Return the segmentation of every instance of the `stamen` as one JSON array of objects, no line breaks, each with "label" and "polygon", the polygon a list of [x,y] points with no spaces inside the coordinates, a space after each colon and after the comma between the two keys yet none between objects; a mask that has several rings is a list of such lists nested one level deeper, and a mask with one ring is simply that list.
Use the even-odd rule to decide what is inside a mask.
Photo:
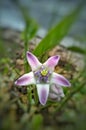
[{"label": "stamen", "polygon": [[45,69],[44,68],[41,72],[42,77],[43,76],[46,76],[48,73],[49,72]]},{"label": "stamen", "polygon": [[42,83],[40,82],[44,83],[48,83],[50,79],[51,72],[43,66],[41,66],[41,68],[37,71],[34,72],[34,73],[37,83]]}]

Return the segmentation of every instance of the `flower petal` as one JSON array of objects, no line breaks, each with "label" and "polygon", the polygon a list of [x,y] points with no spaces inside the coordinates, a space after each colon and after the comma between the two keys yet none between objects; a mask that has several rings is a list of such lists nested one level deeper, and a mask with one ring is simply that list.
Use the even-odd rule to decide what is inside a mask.
[{"label": "flower petal", "polygon": [[61,96],[59,95],[55,95],[54,93],[50,93],[49,96],[49,97],[51,100],[55,100],[56,102],[56,100],[60,101],[61,100]]},{"label": "flower petal", "polygon": [[62,87],[56,84],[51,84],[50,89],[50,93],[54,93],[56,95],[60,95],[58,96],[64,97],[64,93]]},{"label": "flower petal", "polygon": [[33,71],[35,70],[42,65],[39,61],[36,56],[34,56],[31,52],[27,52],[27,58],[28,62],[30,65]]},{"label": "flower petal", "polygon": [[51,80],[51,83],[53,83],[63,86],[71,86],[70,82],[63,76],[54,72],[53,72]]},{"label": "flower petal", "polygon": [[36,84],[34,77],[33,72],[31,72],[26,74],[25,74],[15,81],[15,85],[22,86],[33,84]]},{"label": "flower petal", "polygon": [[53,100],[56,100],[60,101],[62,96],[63,98],[65,96],[63,91],[62,87],[58,86],[60,85],[52,84],[50,87],[50,89],[49,98]]},{"label": "flower petal", "polygon": [[49,84],[37,84],[37,91],[40,103],[43,105],[45,105],[49,94]]},{"label": "flower petal", "polygon": [[53,100],[56,100],[57,99],[57,95],[54,93],[49,93],[49,98]]},{"label": "flower petal", "polygon": [[60,56],[56,55],[57,56],[53,56],[48,59],[43,65],[53,70],[54,70],[54,68],[57,64],[60,58]]}]

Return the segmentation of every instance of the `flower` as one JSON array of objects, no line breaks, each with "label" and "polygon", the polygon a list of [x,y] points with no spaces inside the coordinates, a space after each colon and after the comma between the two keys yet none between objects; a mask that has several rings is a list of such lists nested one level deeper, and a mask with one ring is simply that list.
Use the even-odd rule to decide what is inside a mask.
[{"label": "flower", "polygon": [[[27,60],[31,67],[32,71],[28,73],[25,74],[15,81],[15,85],[22,86],[33,84],[35,84],[37,88],[37,91],[40,103],[43,105],[45,105],[47,101],[49,95],[51,98],[57,96],[58,100],[59,98],[64,96],[62,88],[59,86],[70,86],[70,82],[63,76],[54,72],[54,69],[58,62],[60,58],[61,57],[57,55],[55,56],[50,57],[46,62],[42,64],[43,63],[40,63],[36,56],[31,53],[32,52],[27,52]],[[50,89],[56,91],[56,94],[51,92],[50,91],[49,93]],[[57,86],[59,87],[56,87]]]},{"label": "flower", "polygon": [[65,96],[63,91],[62,87],[56,84],[52,84],[50,88],[49,98],[53,99],[51,100],[56,100],[60,101],[62,96],[63,98]]}]

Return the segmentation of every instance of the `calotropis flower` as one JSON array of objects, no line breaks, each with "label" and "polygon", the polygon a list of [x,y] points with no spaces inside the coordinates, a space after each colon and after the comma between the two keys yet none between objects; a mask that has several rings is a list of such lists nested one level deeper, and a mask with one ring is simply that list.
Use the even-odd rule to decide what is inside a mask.
[{"label": "calotropis flower", "polygon": [[[61,75],[54,72],[54,68],[57,64],[60,58],[61,57],[57,55],[55,56],[50,57],[46,62],[42,64],[43,63],[40,63],[36,56],[34,56],[31,52],[27,52],[27,58],[28,62],[30,65],[32,69],[32,71],[28,73],[27,73],[22,76],[16,81],[15,80],[15,84],[19,86],[23,86],[33,84],[35,84],[37,88],[37,91],[40,103],[43,105],[45,105],[49,95],[49,89],[51,85],[53,88],[53,84],[55,84],[59,86],[70,86],[70,84],[68,80],[64,77]],[[62,90],[61,94],[63,92]],[[59,94],[58,91],[57,93]]]}]

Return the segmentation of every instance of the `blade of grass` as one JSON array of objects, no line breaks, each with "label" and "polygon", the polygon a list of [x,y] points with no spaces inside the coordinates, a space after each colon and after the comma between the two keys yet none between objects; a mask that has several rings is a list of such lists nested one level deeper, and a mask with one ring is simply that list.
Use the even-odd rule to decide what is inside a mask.
[{"label": "blade of grass", "polygon": [[22,38],[24,41],[24,52],[25,50],[24,55],[24,57],[25,61],[24,59],[25,63],[24,61],[25,65],[25,71],[28,72],[29,68],[28,67],[28,63],[26,57],[26,53],[28,49],[29,51],[29,44],[28,44],[30,40],[34,37],[38,29],[38,25],[29,15],[27,9],[21,6],[20,7],[24,20],[25,20],[25,28],[23,32],[22,33]]},{"label": "blade of grass", "polygon": [[26,57],[26,53],[28,49],[29,51],[29,42],[35,35],[38,29],[38,25],[36,21],[32,18],[31,17],[29,14],[28,8],[27,8],[23,5],[21,5],[19,1],[15,0],[14,3],[14,5],[15,3],[17,7],[18,5],[18,9],[19,8],[21,12],[25,23],[25,27],[24,30],[21,35],[22,39],[23,41],[24,39],[24,58],[25,72],[28,72],[29,70],[28,63]]},{"label": "blade of grass", "polygon": [[64,18],[61,22],[51,29],[47,35],[45,37],[38,45],[34,51],[33,53],[37,56],[40,56],[41,55],[50,49],[51,49],[58,44],[59,44],[62,39],[63,37],[64,39],[65,34],[66,36],[71,26],[74,22],[79,14],[83,6],[83,4],[80,4],[74,11],[67,16],[65,17]]},{"label": "blade of grass", "polygon": [[[19,1],[16,1],[16,3],[20,9],[24,19],[25,23],[25,28],[23,32],[22,33],[22,38],[24,41],[24,61],[25,71],[26,73],[29,72],[29,68],[27,60],[26,55],[27,50],[29,50],[29,42],[35,35],[38,29],[38,25],[30,16],[28,12],[28,9],[25,7],[19,4]],[[28,106],[28,107],[29,112],[31,110],[32,100],[32,95],[31,90],[27,88],[28,98],[29,101]]]},{"label": "blade of grass", "polygon": [[83,49],[77,46],[72,46],[68,47],[69,50],[83,54],[86,54],[86,49]]}]

